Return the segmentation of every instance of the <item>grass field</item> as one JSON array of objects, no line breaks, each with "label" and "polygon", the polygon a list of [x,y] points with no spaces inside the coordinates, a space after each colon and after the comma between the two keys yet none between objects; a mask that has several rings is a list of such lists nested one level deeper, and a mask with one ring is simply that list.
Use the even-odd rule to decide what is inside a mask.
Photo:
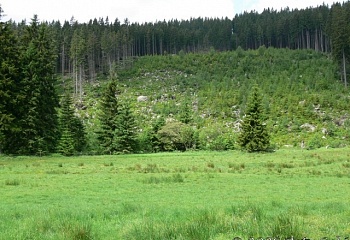
[{"label": "grass field", "polygon": [[285,238],[293,235],[296,238],[308,237],[312,239],[346,237],[350,236],[350,152],[348,148],[341,149],[320,149],[316,151],[306,151],[291,149],[284,149],[268,154],[249,154],[236,151],[228,152],[202,152],[168,153],[145,155],[87,156],[68,158],[59,156],[41,157],[12,157],[0,156],[0,239],[199,239],[231,239],[236,236],[244,238],[275,236]]}]

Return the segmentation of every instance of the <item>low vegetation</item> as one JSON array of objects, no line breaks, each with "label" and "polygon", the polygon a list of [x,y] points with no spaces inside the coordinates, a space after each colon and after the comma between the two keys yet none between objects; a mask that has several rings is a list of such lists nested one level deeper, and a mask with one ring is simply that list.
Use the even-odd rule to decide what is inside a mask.
[{"label": "low vegetation", "polygon": [[237,236],[242,238],[276,236],[283,238],[294,236],[294,240],[307,237],[312,239],[346,237],[350,235],[348,202],[350,170],[349,165],[349,149],[322,149],[315,151],[284,149],[269,154],[243,153],[237,151],[215,152],[160,153],[154,154],[77,157],[65,158],[60,156],[38,157],[10,157],[2,156],[0,160],[0,182],[1,202],[0,225],[1,239],[193,239],[232,239]]},{"label": "low vegetation", "polygon": [[[118,78],[113,81],[117,86],[119,102],[128,102],[134,118],[137,144],[132,152],[151,152],[198,149],[203,150],[230,150],[239,148],[238,137],[242,127],[242,121],[248,110],[246,102],[254,84],[260,89],[261,95],[262,118],[271,139],[271,147],[275,149],[286,146],[298,147],[302,144],[304,149],[315,149],[327,146],[333,148],[348,146],[349,119],[347,113],[350,109],[347,103],[347,91],[337,77],[336,65],[327,55],[310,50],[298,50],[278,49],[261,47],[257,50],[244,51],[240,49],[232,52],[214,52],[199,54],[184,54],[161,56],[146,56],[137,59],[131,68],[118,72]],[[109,82],[101,80],[92,85],[86,86],[86,95],[77,111],[85,123],[89,144],[85,152],[91,154],[101,152],[100,145],[96,138],[95,130],[101,125],[98,120],[101,95]]]}]

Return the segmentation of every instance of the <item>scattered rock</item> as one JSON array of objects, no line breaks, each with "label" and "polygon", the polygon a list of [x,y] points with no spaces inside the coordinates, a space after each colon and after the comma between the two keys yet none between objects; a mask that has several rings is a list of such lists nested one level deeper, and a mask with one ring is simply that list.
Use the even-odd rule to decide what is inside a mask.
[{"label": "scattered rock", "polygon": [[137,102],[144,102],[148,101],[148,97],[146,96],[141,96],[143,95],[137,97]]},{"label": "scattered rock", "polygon": [[243,121],[239,119],[235,121],[233,125],[233,131],[237,133],[240,132],[241,132],[241,128],[242,124]]},{"label": "scattered rock", "polygon": [[321,107],[320,109],[320,104],[316,104],[318,105],[313,105],[315,111],[320,111]]},{"label": "scattered rock", "polygon": [[345,115],[339,118],[334,120],[334,123],[339,126],[343,126],[346,121],[347,119],[348,121],[348,119],[347,115]]},{"label": "scattered rock", "polygon": [[316,130],[316,126],[313,125],[308,123],[306,123],[300,126],[300,128],[303,128],[308,129],[308,131],[313,132]]}]

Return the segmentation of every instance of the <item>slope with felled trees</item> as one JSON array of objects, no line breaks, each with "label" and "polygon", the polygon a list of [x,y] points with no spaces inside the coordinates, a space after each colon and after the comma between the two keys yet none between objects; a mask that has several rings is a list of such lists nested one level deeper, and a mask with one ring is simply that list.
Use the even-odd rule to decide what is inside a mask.
[{"label": "slope with felled trees", "polygon": [[[241,129],[242,119],[245,114],[248,95],[253,85],[257,85],[261,90],[263,111],[268,115],[267,127],[271,137],[271,143],[274,147],[299,146],[303,140],[308,148],[316,148],[324,146],[339,147],[347,145],[349,122],[347,114],[349,110],[347,92],[342,83],[337,77],[337,66],[328,55],[311,50],[292,50],[261,47],[257,50],[245,51],[241,49],[230,52],[215,52],[196,54],[183,54],[160,56],[147,56],[136,59],[132,68],[118,72],[117,85],[120,100],[128,101],[135,117],[139,147],[138,151],[144,152],[166,150],[204,149],[209,150],[224,150],[237,148],[237,138]],[[104,81],[89,87],[85,101],[90,107],[83,111],[88,112],[90,117],[94,115],[95,104],[99,101],[92,96],[98,96],[105,83]],[[154,128],[159,119],[164,119],[161,125]],[[169,145],[170,135],[176,141]],[[155,139],[159,144],[150,148]],[[179,128],[174,127],[177,123],[185,125]],[[187,131],[182,131],[189,126]]]}]

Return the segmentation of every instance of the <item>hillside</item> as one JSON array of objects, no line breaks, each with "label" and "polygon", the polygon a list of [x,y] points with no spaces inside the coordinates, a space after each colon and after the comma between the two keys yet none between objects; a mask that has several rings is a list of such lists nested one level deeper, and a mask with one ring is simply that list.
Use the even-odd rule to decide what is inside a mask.
[{"label": "hillside", "polygon": [[[245,12],[230,19],[200,18],[180,21],[176,19],[154,23],[131,23],[126,19],[123,23],[116,19],[111,23],[108,18],[91,19],[88,23],[78,23],[73,17],[70,22],[41,22],[35,14],[30,23],[0,22],[0,45],[5,47],[0,50],[0,154],[31,155],[49,154],[58,152],[65,155],[138,153],[194,149],[209,150],[222,150],[235,149],[240,125],[244,116],[247,97],[253,84],[257,84],[264,94],[263,103],[266,113],[266,123],[271,135],[274,147],[297,146],[304,142],[309,150],[323,146],[338,147],[347,145],[348,131],[347,101],[348,69],[350,56],[349,39],[349,15],[350,1],[298,10],[286,8],[279,11],[267,9],[261,13]],[[73,96],[79,114],[75,117],[71,102]],[[85,121],[87,137],[81,120]],[[261,117],[261,128],[265,128]],[[108,95],[102,89],[109,89]]]},{"label": "hillside", "polygon": [[[266,113],[266,122],[271,134],[273,144],[278,148],[286,145],[297,146],[304,140],[307,148],[330,147],[339,147],[347,145],[348,139],[349,122],[348,117],[349,106],[347,102],[349,96],[343,85],[339,80],[336,64],[326,55],[310,50],[298,50],[278,49],[261,47],[257,50],[222,52],[212,51],[208,53],[188,54],[181,52],[177,55],[155,56],[148,56],[137,58],[129,69],[117,71],[118,87],[121,91],[119,97],[122,101],[127,100],[131,105],[137,120],[139,139],[145,139],[148,132],[160,118],[164,118],[167,122],[176,120],[181,121],[187,116],[186,124],[194,129],[197,140],[196,148],[214,150],[222,150],[235,148],[234,143],[239,131],[240,123],[244,115],[246,99],[252,85],[257,84],[261,88],[264,98],[263,103]],[[79,112],[91,124],[86,128],[91,132],[96,126],[95,110],[100,92],[106,82],[102,81],[91,85],[84,100],[87,108]],[[92,133],[89,138],[94,138]]]}]

